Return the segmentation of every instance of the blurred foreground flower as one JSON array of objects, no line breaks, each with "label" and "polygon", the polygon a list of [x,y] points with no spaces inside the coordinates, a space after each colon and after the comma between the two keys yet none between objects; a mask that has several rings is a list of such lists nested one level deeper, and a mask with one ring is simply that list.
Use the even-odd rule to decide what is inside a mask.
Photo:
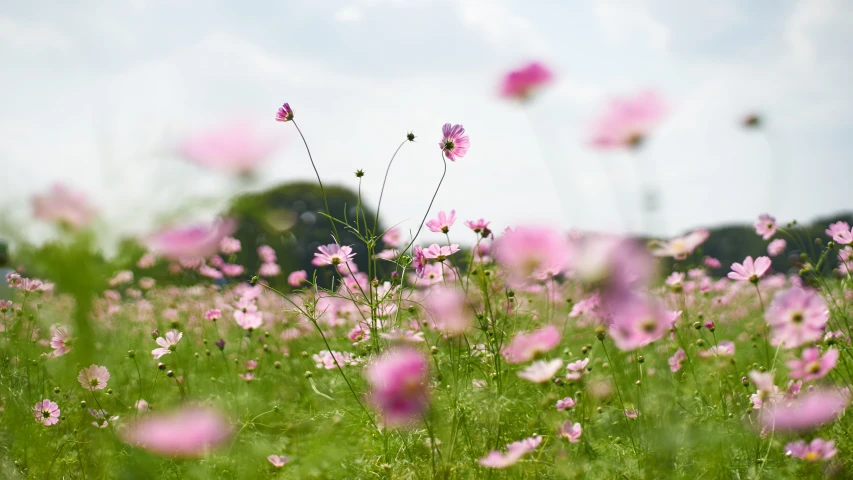
[{"label": "blurred foreground flower", "polygon": [[371,386],[370,401],[379,410],[386,425],[395,426],[418,420],[428,405],[427,389],[428,377],[428,364],[425,356],[413,349],[403,347],[391,351],[375,360],[367,367],[366,372],[367,379]]},{"label": "blurred foreground flower", "polygon": [[168,413],[147,415],[133,422],[120,431],[120,436],[126,443],[137,446],[156,454],[171,457],[200,457],[227,439],[233,430],[228,421],[217,411],[203,407],[189,406]]},{"label": "blurred foreground flower", "polygon": [[553,72],[539,62],[533,62],[519,69],[511,71],[504,77],[501,88],[501,94],[503,97],[512,98],[520,100],[529,100],[537,90],[550,83],[553,79]]},{"label": "blurred foreground flower", "polygon": [[507,453],[504,454],[496,450],[491,451],[483,458],[478,461],[481,465],[488,468],[501,469],[506,468],[515,464],[525,455],[536,449],[541,443],[542,437],[538,435],[528,438],[507,444]]},{"label": "blurred foreground flower", "polygon": [[658,124],[664,117],[666,112],[663,102],[655,92],[647,91],[630,98],[614,99],[604,113],[593,126],[591,142],[593,146],[603,149],[626,148],[636,148],[640,146],[652,128]]},{"label": "blurred foreground flower", "polygon": [[813,429],[836,419],[843,411],[849,403],[849,394],[846,390],[815,390],[802,395],[798,398],[787,400],[778,401],[769,408],[762,409],[761,422],[765,428],[780,431],[800,431]]},{"label": "blurred foreground flower", "polygon": [[787,444],[785,448],[786,454],[790,456],[796,457],[809,462],[814,462],[829,459],[836,455],[837,451],[834,441],[827,441],[820,438],[815,438],[808,445],[805,441],[801,440]]},{"label": "blurred foreground flower", "polygon": [[199,166],[241,175],[248,175],[269,158],[279,145],[277,141],[263,138],[259,132],[247,124],[241,123],[236,123],[189,136],[181,141],[177,148],[179,154],[189,161]]},{"label": "blurred foreground flower", "polygon": [[87,226],[95,218],[96,210],[89,204],[85,195],[79,192],[73,191],[61,184],[55,184],[47,194],[33,196],[32,203],[35,217],[41,220],[49,222],[56,222],[65,227],[75,229]]},{"label": "blurred foreground flower", "polygon": [[171,260],[203,259],[216,253],[223,238],[232,234],[236,228],[236,223],[229,219],[217,219],[212,225],[197,225],[164,229],[150,236],[147,241],[150,248],[160,255]]}]

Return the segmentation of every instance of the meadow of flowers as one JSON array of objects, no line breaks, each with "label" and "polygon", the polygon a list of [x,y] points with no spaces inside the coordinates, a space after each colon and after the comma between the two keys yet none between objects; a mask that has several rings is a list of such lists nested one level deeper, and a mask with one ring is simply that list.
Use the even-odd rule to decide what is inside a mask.
[{"label": "meadow of flowers", "polygon": [[[100,263],[90,223],[97,213],[81,193],[60,185],[33,200],[36,218],[58,224],[63,236],[38,250],[48,266],[38,280],[23,270],[5,275],[12,295],[0,304],[0,475],[4,478],[626,478],[852,478],[853,442],[850,437],[851,325],[853,229],[841,222],[826,226],[826,234],[796,272],[772,272],[770,257],[782,253],[787,242],[812,245],[815,241],[766,214],[756,218],[755,233],[768,243],[717,279],[708,274],[721,262],[701,253],[708,231],[651,241],[592,232],[562,231],[550,225],[495,225],[471,212],[435,211],[430,200],[417,230],[382,229],[366,220],[367,205],[357,204],[355,218],[336,218],[328,209],[318,214],[331,220],[330,241],[314,253],[314,271],[283,271],[273,247],[257,245],[259,264],[241,265],[234,260],[244,247],[233,235],[241,226],[231,219],[164,228],[141,239],[145,254]],[[655,93],[614,101],[595,126],[590,143],[600,149],[637,149],[666,112]],[[406,148],[434,148],[448,175],[473,145],[462,125],[448,123],[416,144],[413,132],[401,138],[395,157]],[[198,140],[183,152],[200,164],[244,173],[252,169],[251,155],[223,155],[223,151],[265,148],[227,141]],[[501,94],[526,102],[553,79],[546,66],[533,64],[507,75]],[[286,102],[275,115],[282,128],[297,128],[322,190],[322,161],[312,158],[294,111]],[[164,262],[175,275],[192,274],[193,285],[156,281],[144,272]],[[352,245],[339,244],[341,230],[352,233],[367,247],[367,270],[358,269]],[[647,216],[656,216],[653,185],[644,185]],[[418,242],[423,228],[445,239],[429,245]],[[826,258],[837,258],[840,268],[824,276]]]}]

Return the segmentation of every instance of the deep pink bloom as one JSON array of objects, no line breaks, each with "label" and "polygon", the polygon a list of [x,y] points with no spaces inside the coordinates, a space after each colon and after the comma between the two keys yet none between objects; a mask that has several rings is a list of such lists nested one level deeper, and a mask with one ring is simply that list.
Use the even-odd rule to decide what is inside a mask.
[{"label": "deep pink bloom", "polygon": [[328,245],[318,247],[319,253],[314,253],[315,257],[312,263],[316,266],[324,266],[331,265],[336,266],[341,264],[345,264],[353,259],[355,255],[350,246],[342,246],[335,244],[330,244]]},{"label": "deep pink bloom", "polygon": [[776,232],[777,226],[775,217],[771,216],[768,214],[762,214],[754,224],[755,229],[757,234],[762,236],[763,240],[770,240]]},{"label": "deep pink bloom", "polygon": [[527,100],[532,96],[533,92],[549,83],[553,80],[553,75],[551,71],[539,62],[533,62],[519,69],[511,71],[504,77],[501,88],[501,94],[503,97],[514,98],[520,100]]},{"label": "deep pink bloom", "polygon": [[815,347],[811,347],[803,350],[801,359],[790,360],[786,363],[791,372],[789,377],[806,381],[816,380],[823,377],[836,366],[839,356],[839,351],[832,348],[828,349],[822,357],[819,348]]},{"label": "deep pink bloom", "polygon": [[371,362],[366,369],[366,376],[371,388],[370,399],[375,408],[380,412],[386,425],[393,426],[401,425],[418,419],[428,405],[427,386],[429,381],[428,374],[428,362],[424,355],[413,349],[402,347],[390,351],[384,355]]},{"label": "deep pink bloom", "polygon": [[79,192],[73,191],[61,184],[55,184],[47,194],[34,196],[32,202],[35,218],[49,222],[56,222],[72,228],[81,228],[86,226],[96,217],[96,211],[88,202],[86,196]]},{"label": "deep pink bloom", "polygon": [[738,281],[749,281],[756,284],[762,276],[768,271],[771,265],[771,261],[769,257],[763,256],[757,258],[753,261],[752,257],[748,255],[742,264],[738,263],[733,263],[731,267],[732,271],[728,273],[728,278]]},{"label": "deep pink bloom", "polygon": [[268,455],[267,459],[273,466],[277,468],[281,468],[290,461],[289,457],[281,455]]},{"label": "deep pink bloom", "polygon": [[629,351],[645,346],[662,337],[671,327],[680,313],[667,310],[658,300],[631,294],[627,294],[608,303],[607,308],[610,318],[610,334],[619,349]]},{"label": "deep pink bloom", "polygon": [[785,251],[787,244],[784,239],[776,239],[771,241],[767,249],[768,255],[772,257],[777,256],[781,254]]},{"label": "deep pink bloom", "polygon": [[761,421],[765,428],[783,431],[798,431],[814,429],[823,424],[834,420],[839,416],[849,403],[849,395],[846,390],[814,390],[789,400],[781,400],[762,410]]},{"label": "deep pink bloom", "polygon": [[205,314],[205,318],[210,321],[214,321],[220,318],[221,318],[221,310],[219,309],[209,309]]},{"label": "deep pink bloom", "polygon": [[455,210],[451,210],[449,215],[442,211],[439,212],[436,219],[429,220],[426,224],[430,231],[438,233],[448,233],[450,228],[455,222],[456,217],[455,214]]},{"label": "deep pink bloom", "polygon": [[785,448],[786,455],[796,457],[809,462],[815,462],[823,460],[827,460],[835,456],[837,452],[834,441],[826,441],[820,438],[816,438],[807,444],[804,440],[799,440],[795,442],[788,443]]},{"label": "deep pink bloom", "polygon": [[772,345],[777,345],[783,341],[786,348],[794,348],[807,343],[819,341],[823,337],[829,316],[829,312],[826,304],[822,297],[815,292],[797,287],[793,287],[776,293],[770,305],[765,313],[765,319],[771,327],[773,335]]},{"label": "deep pink bloom", "polygon": [[428,264],[428,260],[425,255],[424,251],[422,247],[418,245],[413,247],[412,265],[415,269],[417,277],[423,277],[426,266]]},{"label": "deep pink bloom", "polygon": [[48,399],[44,399],[44,400],[35,404],[33,412],[36,421],[46,426],[50,426],[58,423],[60,415],[60,409],[56,403]]},{"label": "deep pink bloom", "polygon": [[558,433],[563,438],[567,440],[571,443],[579,443],[582,432],[582,428],[580,423],[573,423],[568,419],[561,427]]},{"label": "deep pink bloom", "polygon": [[701,229],[692,232],[682,237],[677,237],[667,241],[657,242],[656,246],[652,249],[652,254],[661,257],[671,257],[677,260],[683,260],[699,246],[707,240],[710,234],[707,230]]},{"label": "deep pink bloom", "polygon": [[558,400],[556,404],[556,408],[558,411],[562,411],[573,408],[577,402],[573,398],[569,397],[565,397],[564,399]]},{"label": "deep pink bloom", "polygon": [[263,263],[274,263],[277,259],[275,250],[271,247],[267,245],[262,245],[257,248],[257,252],[259,257]]},{"label": "deep pink bloom", "polygon": [[517,334],[512,340],[509,345],[505,347],[501,353],[507,363],[516,364],[528,362],[538,355],[546,353],[556,347],[559,343],[561,339],[561,332],[555,326],[549,325],[537,330],[527,333],[522,332]]},{"label": "deep pink bloom", "polygon": [[496,450],[490,451],[484,458],[477,460],[481,465],[488,468],[502,469],[513,465],[519,461],[522,457],[536,449],[541,443],[542,437],[538,435],[507,444],[507,453],[504,454]]},{"label": "deep pink bloom", "polygon": [[518,372],[519,377],[534,383],[543,383],[552,380],[557,372],[562,366],[562,359],[555,359],[549,361],[541,360],[535,361],[524,369]]},{"label": "deep pink bloom", "polygon": [[678,372],[682,367],[685,360],[687,359],[685,351],[683,349],[679,348],[674,355],[670,358],[668,360],[669,365],[672,372]]},{"label": "deep pink bloom", "polygon": [[305,270],[300,270],[292,272],[288,275],[288,284],[294,287],[298,287],[303,283],[307,281],[307,274]]},{"label": "deep pink bloom", "polygon": [[501,265],[511,281],[515,283],[527,283],[531,281],[542,281],[553,277],[567,270],[570,258],[570,246],[567,239],[561,234],[553,229],[545,227],[520,227],[513,230],[508,230],[493,244],[493,256]]},{"label": "deep pink bloom", "polygon": [[57,357],[61,356],[71,351],[71,339],[65,327],[60,326],[58,327],[52,328],[52,336],[50,341],[50,345],[53,350],[51,357]]},{"label": "deep pink bloom", "polygon": [[205,455],[209,450],[225,441],[231,434],[232,428],[228,421],[217,411],[202,407],[188,406],[168,413],[150,414],[135,421],[120,431],[120,435],[125,442],[142,448],[156,454],[171,457],[197,457]]},{"label": "deep pink bloom", "polygon": [[182,140],[177,147],[178,153],[190,162],[203,167],[243,175],[250,173],[271,156],[279,145],[278,141],[263,137],[258,131],[247,123],[234,123],[191,135]]},{"label": "deep pink bloom", "polygon": [[452,161],[463,158],[466,154],[470,146],[469,137],[465,135],[465,131],[462,125],[453,125],[446,123],[442,129],[443,137],[439,145],[445,156]]},{"label": "deep pink bloom", "polygon": [[660,98],[654,92],[645,91],[632,98],[614,99],[608,108],[593,126],[591,142],[593,146],[603,149],[623,148],[627,147],[634,148],[640,145],[651,129],[659,123],[665,115],[665,108]]},{"label": "deep pink bloom", "polygon": [[147,242],[152,250],[156,251],[160,255],[171,260],[201,259],[206,258],[216,253],[223,238],[233,233],[236,228],[236,223],[229,219],[217,219],[213,224],[171,228],[162,230],[150,236]]},{"label": "deep pink bloom", "polygon": [[80,371],[78,375],[78,380],[84,389],[91,390],[91,391],[103,389],[105,388],[110,377],[108,370],[104,366],[91,365],[91,366]]},{"label": "deep pink bloom", "polygon": [[170,353],[176,349],[176,345],[182,339],[182,333],[176,330],[172,330],[166,333],[165,337],[158,337],[155,342],[161,347],[151,351],[154,359],[158,359]]},{"label": "deep pink bloom", "polygon": [[276,121],[281,122],[287,122],[292,120],[294,116],[291,108],[286,101],[277,111],[276,117]]},{"label": "deep pink bloom", "polygon": [[706,256],[703,261],[704,265],[709,268],[720,268],[721,264],[719,260],[715,258]]}]

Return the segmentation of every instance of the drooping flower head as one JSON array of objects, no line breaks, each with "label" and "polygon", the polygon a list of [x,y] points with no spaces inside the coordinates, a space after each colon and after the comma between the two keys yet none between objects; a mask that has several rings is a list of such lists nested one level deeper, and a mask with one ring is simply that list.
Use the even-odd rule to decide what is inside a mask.
[{"label": "drooping flower head", "polygon": [[524,363],[533,359],[538,355],[546,353],[556,347],[559,343],[562,336],[560,330],[551,325],[539,329],[528,333],[520,332],[512,340],[509,345],[505,347],[501,353],[507,363],[515,364]]},{"label": "drooping flower head", "polygon": [[641,145],[651,129],[659,123],[665,115],[665,108],[663,103],[656,93],[647,90],[631,98],[614,99],[593,127],[591,143],[595,147],[602,149],[627,148],[635,148]]},{"label": "drooping flower head", "polygon": [[533,451],[541,444],[542,437],[538,435],[507,444],[507,453],[505,454],[497,450],[490,451],[484,458],[477,460],[481,465],[487,468],[500,469],[508,468],[516,463],[525,455]]},{"label": "drooping flower head", "polygon": [[507,73],[503,80],[501,88],[501,94],[503,97],[512,98],[520,100],[526,100],[530,99],[535,91],[545,86],[553,80],[553,72],[539,62],[533,62],[521,68]]},{"label": "drooping flower head", "polygon": [[815,292],[798,287],[793,287],[776,293],[770,305],[765,312],[765,319],[772,329],[772,345],[778,345],[783,342],[786,348],[794,348],[810,342],[818,341],[823,337],[829,317],[829,312],[826,304],[822,297]]},{"label": "drooping flower head", "polygon": [[372,361],[366,369],[366,377],[371,387],[370,400],[373,405],[381,414],[385,424],[391,426],[402,425],[418,419],[428,405],[427,386],[428,380],[428,362],[424,355],[413,349],[406,347],[399,347]]},{"label": "drooping flower head", "polygon": [[437,216],[437,218],[429,220],[426,224],[430,231],[437,233],[448,233],[450,228],[455,222],[456,218],[455,214],[455,210],[451,210],[449,216],[445,211],[440,211]]},{"label": "drooping flower head", "polygon": [[190,162],[205,168],[241,175],[249,174],[269,158],[280,145],[279,141],[264,137],[258,130],[248,123],[236,122],[190,135],[180,141],[177,147],[177,152],[184,158]]},{"label": "drooping flower head", "polygon": [[108,370],[104,366],[91,365],[91,366],[80,371],[78,376],[78,380],[81,384],[83,388],[91,391],[103,389],[105,388],[110,377]]},{"label": "drooping flower head", "polygon": [[59,326],[52,328],[52,336],[50,341],[50,345],[53,350],[51,356],[58,357],[66,354],[71,351],[71,339],[66,327]]},{"label": "drooping flower head", "polygon": [[757,234],[762,236],[763,240],[769,240],[776,233],[777,225],[775,217],[768,214],[762,214],[754,224],[755,229]]},{"label": "drooping flower head", "polygon": [[232,432],[231,424],[217,411],[209,408],[193,406],[187,406],[171,412],[152,414],[141,417],[120,431],[121,438],[127,443],[144,449],[155,454],[170,457],[200,457],[226,440]]},{"label": "drooping flower head", "polygon": [[289,105],[286,101],[277,111],[276,117],[276,121],[281,122],[286,122],[291,121],[294,117],[293,111]]},{"label": "drooping flower head", "polygon": [[343,264],[345,264],[353,259],[355,255],[350,246],[341,246],[337,244],[330,244],[328,245],[318,247],[319,253],[314,253],[315,257],[312,263],[316,266],[325,266],[329,265],[336,266]]},{"label": "drooping flower head", "polygon": [[759,279],[768,271],[772,263],[769,257],[763,256],[759,257],[754,260],[751,256],[747,256],[743,264],[735,262],[731,267],[732,271],[728,273],[728,278],[737,281],[748,281],[752,283],[758,283]]},{"label": "drooping flower head", "polygon": [[147,242],[151,249],[163,257],[175,261],[191,259],[201,259],[209,257],[217,252],[221,241],[225,237],[232,234],[236,228],[236,223],[229,219],[218,219],[210,225],[196,225],[164,229],[150,236]]},{"label": "drooping flower head", "polygon": [[33,196],[32,203],[35,217],[46,222],[55,222],[74,229],[82,228],[90,224],[96,215],[96,211],[89,203],[85,195],[79,192],[73,191],[61,184],[55,184],[47,194]]},{"label": "drooping flower head", "polygon": [[463,158],[466,154],[470,146],[470,142],[469,137],[465,135],[465,131],[462,125],[457,124],[453,125],[447,123],[442,128],[443,137],[439,145],[447,159],[453,161]]},{"label": "drooping flower head", "polygon": [[561,437],[567,440],[571,443],[578,443],[582,434],[582,428],[580,423],[573,423],[568,419],[561,427],[558,432]]},{"label": "drooping flower head", "polygon": [[33,411],[34,416],[37,422],[42,424],[45,426],[50,426],[58,423],[60,415],[60,408],[56,403],[48,399],[44,399],[44,400],[35,404]]}]

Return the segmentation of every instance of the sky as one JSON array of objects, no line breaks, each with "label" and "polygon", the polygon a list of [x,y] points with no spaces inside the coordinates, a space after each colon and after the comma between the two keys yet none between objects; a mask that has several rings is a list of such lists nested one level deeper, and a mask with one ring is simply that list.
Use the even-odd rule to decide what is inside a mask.
[{"label": "sky", "polygon": [[[30,198],[58,181],[86,192],[102,213],[101,227],[111,236],[143,234],[167,219],[188,221],[210,215],[234,193],[260,190],[283,182],[315,178],[293,126],[274,122],[275,109],[285,100],[293,107],[325,183],[358,187],[353,171],[365,169],[362,189],[367,202],[376,202],[387,160],[408,131],[414,131],[418,141],[404,146],[393,166],[383,202],[383,220],[416,230],[443,170],[438,143],[444,122],[463,123],[472,141],[468,156],[450,165],[432,211],[455,209],[461,220],[487,218],[495,230],[522,224],[544,224],[588,230],[640,231],[636,168],[652,165],[661,191],[661,222],[645,233],[666,237],[704,226],[751,221],[768,210],[782,221],[802,220],[853,208],[850,192],[853,113],[853,3],[845,0],[685,2],[681,0],[596,0],[584,2],[513,0],[270,0],[249,2],[162,0],[0,2],[0,132],[0,212],[36,238],[45,230],[30,221]],[[283,145],[248,183],[190,165],[175,154],[174,144],[185,135],[238,120],[250,122]],[[639,155],[596,151],[588,146],[590,125],[612,98],[647,90],[654,89],[666,100],[670,115],[651,135]],[[534,59],[553,68],[557,80],[525,107],[498,97],[501,75]],[[766,125],[762,131],[745,131],[738,122],[749,112],[761,113]],[[776,191],[768,187],[777,177],[782,182]]]}]

